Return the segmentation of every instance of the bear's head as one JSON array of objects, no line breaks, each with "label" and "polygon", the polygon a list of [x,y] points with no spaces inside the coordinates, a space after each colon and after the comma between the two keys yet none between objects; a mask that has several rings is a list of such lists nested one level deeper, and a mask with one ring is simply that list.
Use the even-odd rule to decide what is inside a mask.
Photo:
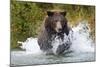
[{"label": "bear's head", "polygon": [[53,11],[47,11],[47,14],[48,16],[45,21],[45,30],[46,28],[47,32],[52,33],[59,33],[66,32],[68,36],[69,30],[68,32],[67,19],[64,17],[66,16],[66,12],[65,11],[61,12]]}]

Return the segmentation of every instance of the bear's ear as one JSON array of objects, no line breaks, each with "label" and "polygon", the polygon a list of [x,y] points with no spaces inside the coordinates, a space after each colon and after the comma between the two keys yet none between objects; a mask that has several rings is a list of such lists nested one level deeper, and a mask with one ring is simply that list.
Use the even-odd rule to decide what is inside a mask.
[{"label": "bear's ear", "polygon": [[61,15],[66,16],[66,11],[62,12],[60,12]]},{"label": "bear's ear", "polygon": [[47,11],[47,14],[48,16],[52,16],[54,13],[55,12]]}]

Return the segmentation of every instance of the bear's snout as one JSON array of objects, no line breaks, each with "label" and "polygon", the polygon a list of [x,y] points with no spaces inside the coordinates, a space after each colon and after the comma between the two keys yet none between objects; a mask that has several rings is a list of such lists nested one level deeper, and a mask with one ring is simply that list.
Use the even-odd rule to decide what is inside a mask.
[{"label": "bear's snout", "polygon": [[56,24],[56,26],[55,28],[56,32],[59,32],[57,33],[62,32],[62,27],[61,22],[58,21]]}]

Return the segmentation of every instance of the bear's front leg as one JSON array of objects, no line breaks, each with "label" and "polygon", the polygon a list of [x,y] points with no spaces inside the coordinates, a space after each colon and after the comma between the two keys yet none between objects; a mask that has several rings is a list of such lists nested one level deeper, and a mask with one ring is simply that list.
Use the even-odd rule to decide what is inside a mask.
[{"label": "bear's front leg", "polygon": [[61,44],[63,45],[59,45],[56,51],[56,53],[57,55],[64,54],[64,51],[69,49],[70,47],[70,45],[66,44]]}]

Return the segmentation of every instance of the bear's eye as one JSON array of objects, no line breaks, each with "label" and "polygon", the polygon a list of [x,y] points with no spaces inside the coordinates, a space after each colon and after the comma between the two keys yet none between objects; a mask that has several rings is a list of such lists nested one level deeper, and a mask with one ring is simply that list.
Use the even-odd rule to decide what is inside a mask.
[{"label": "bear's eye", "polygon": [[61,20],[61,22],[66,22],[63,20]]},{"label": "bear's eye", "polygon": [[61,22],[64,22],[64,20],[61,20]]}]

